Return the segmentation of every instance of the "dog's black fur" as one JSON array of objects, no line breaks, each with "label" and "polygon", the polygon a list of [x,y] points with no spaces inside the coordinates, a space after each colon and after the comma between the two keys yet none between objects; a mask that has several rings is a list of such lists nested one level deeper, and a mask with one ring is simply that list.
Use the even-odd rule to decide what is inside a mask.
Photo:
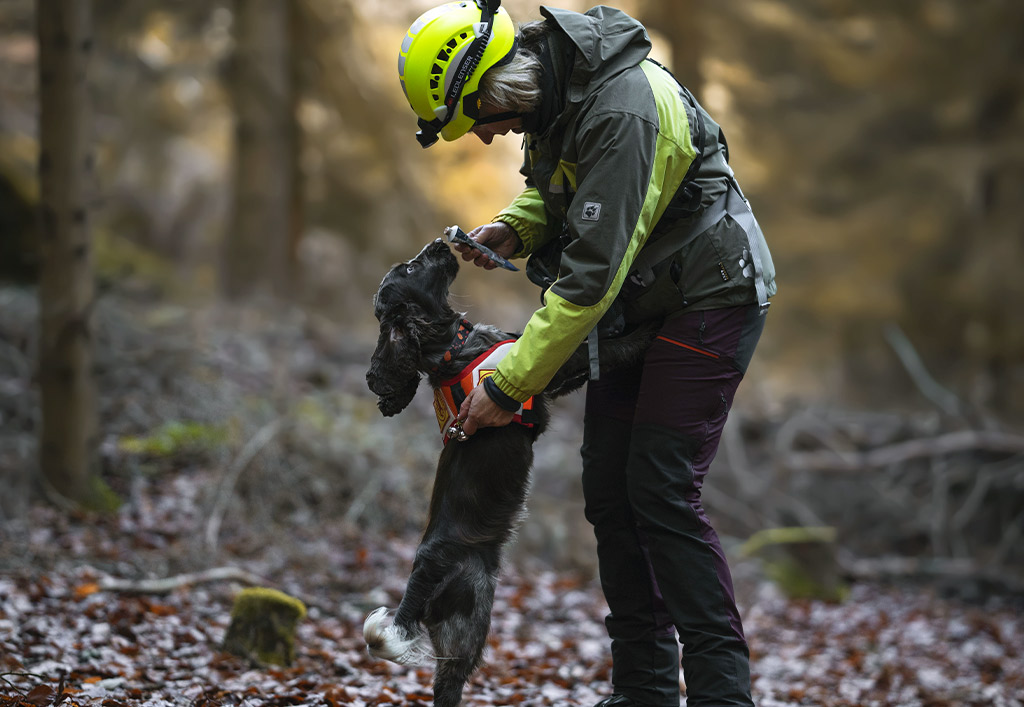
[{"label": "dog's black fur", "polygon": [[[534,401],[537,423],[532,429],[515,423],[500,428],[481,428],[465,442],[452,441],[443,448],[438,463],[427,523],[404,595],[390,626],[385,626],[386,608],[381,608],[367,616],[363,633],[371,654],[400,663],[416,663],[431,657],[437,660],[434,682],[434,702],[439,707],[459,705],[465,682],[480,663],[487,637],[502,551],[523,512],[528,491],[533,443],[548,422],[547,399],[578,389],[587,379],[589,358],[582,346]],[[474,325],[460,352],[447,362],[443,357],[457,334],[462,317],[448,303],[449,288],[459,270],[458,260],[440,238],[425,247],[413,260],[392,267],[383,279],[375,298],[375,314],[380,323],[380,334],[367,376],[368,387],[379,396],[378,407],[386,417],[400,413],[412,400],[424,374],[433,387],[459,374],[468,364],[499,341],[515,337],[489,325]],[[625,337],[602,342],[599,359],[603,371],[640,360],[655,333],[650,326]],[[421,627],[425,627],[433,648],[432,652]]]}]

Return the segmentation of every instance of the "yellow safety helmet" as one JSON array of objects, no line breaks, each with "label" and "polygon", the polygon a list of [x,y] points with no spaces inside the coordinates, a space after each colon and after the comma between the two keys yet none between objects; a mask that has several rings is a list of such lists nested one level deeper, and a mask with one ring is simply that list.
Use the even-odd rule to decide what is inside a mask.
[{"label": "yellow safety helmet", "polygon": [[[423,13],[410,27],[403,41],[398,62],[399,75],[405,95],[418,118],[419,131],[415,137],[424,148],[434,145],[439,135],[449,142],[466,134],[479,120],[480,102],[477,93],[481,76],[490,68],[510,60],[515,54],[517,41],[513,22],[498,0],[463,0],[442,5]],[[509,118],[510,113],[497,117]]]}]

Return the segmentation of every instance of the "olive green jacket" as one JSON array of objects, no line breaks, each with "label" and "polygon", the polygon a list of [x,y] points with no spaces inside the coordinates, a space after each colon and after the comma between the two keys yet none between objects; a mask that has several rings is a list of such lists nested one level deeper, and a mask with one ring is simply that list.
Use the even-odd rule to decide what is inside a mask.
[{"label": "olive green jacket", "polygon": [[[524,245],[514,257],[526,257],[567,230],[557,280],[545,295],[543,305],[530,319],[521,338],[498,367],[493,379],[501,391],[521,402],[543,390],[559,367],[589,334],[619,294],[636,255],[649,239],[675,194],[696,154],[690,132],[696,117],[672,75],[646,58],[652,46],[642,25],[619,10],[600,5],[583,14],[541,6],[541,14],[558,29],[547,35],[555,95],[544,97],[558,108],[549,123],[526,135],[523,165],[526,189],[494,219],[512,225]],[[749,242],[744,231],[728,216],[659,267],[655,284],[627,304],[627,318],[634,320],[663,316],[687,309],[711,309],[756,302],[752,278],[744,274],[744,254]],[[719,128],[704,112],[706,135],[704,157],[695,181],[702,186],[705,206],[725,191],[730,170],[718,140]],[[654,233],[653,238],[665,237],[694,219],[681,219]],[[763,267],[769,294],[775,294],[774,273],[769,255]],[[761,244],[762,261],[768,246]]]}]

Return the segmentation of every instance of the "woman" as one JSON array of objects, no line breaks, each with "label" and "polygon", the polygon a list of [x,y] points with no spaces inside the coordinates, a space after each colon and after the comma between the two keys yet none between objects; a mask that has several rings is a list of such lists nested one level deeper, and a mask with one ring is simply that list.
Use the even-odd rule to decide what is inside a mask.
[{"label": "woman", "polygon": [[[651,319],[664,322],[642,365],[589,381],[582,453],[586,516],[595,529],[602,587],[610,609],[606,622],[612,646],[614,695],[598,703],[603,707],[679,705],[679,637],[689,705],[751,705],[749,655],[722,546],[702,507],[700,492],[735,394],[763,328],[769,297],[775,293],[774,271],[765,241],[732,175],[721,130],[666,69],[647,59],[651,46],[643,26],[619,10],[600,6],[583,14],[541,6],[542,21],[522,25],[517,35],[507,14],[492,0],[450,3],[425,13],[408,31],[398,64],[403,87],[419,120],[421,145],[473,133],[485,143],[506,132],[523,133],[525,190],[491,222],[468,234],[503,257],[530,257],[526,272],[546,289],[543,302],[496,373],[471,392],[458,414],[465,433],[509,423],[520,402],[541,391],[565,359],[581,344]],[[477,249],[457,245],[464,258],[488,269],[495,265]]]}]

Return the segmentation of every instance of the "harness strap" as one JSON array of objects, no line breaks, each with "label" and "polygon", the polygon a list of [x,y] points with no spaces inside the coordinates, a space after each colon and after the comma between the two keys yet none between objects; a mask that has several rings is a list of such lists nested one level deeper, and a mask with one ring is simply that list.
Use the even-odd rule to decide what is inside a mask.
[{"label": "harness strap", "polygon": [[598,380],[600,375],[599,360],[599,332],[599,326],[595,326],[587,337],[589,366],[589,379],[593,381]]},{"label": "harness strap", "polygon": [[760,314],[764,315],[770,305],[767,294],[767,289],[764,279],[764,269],[759,245],[764,239],[759,225],[745,197],[730,170],[730,188],[727,193],[726,211],[743,229],[747,236],[751,262],[754,269],[754,283]]}]

